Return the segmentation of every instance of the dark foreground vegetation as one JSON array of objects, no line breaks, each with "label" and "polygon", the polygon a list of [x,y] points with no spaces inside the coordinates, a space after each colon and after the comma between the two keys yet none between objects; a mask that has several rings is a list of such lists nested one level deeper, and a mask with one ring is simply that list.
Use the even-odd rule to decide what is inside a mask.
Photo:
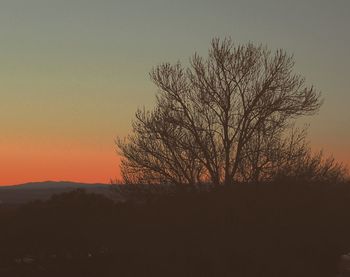
[{"label": "dark foreground vegetation", "polygon": [[117,204],[101,195],[87,193],[82,190],[56,195],[46,202],[38,201],[18,207],[0,207],[0,276],[12,277],[49,276],[85,277],[92,276],[233,276],[300,277],[304,276],[331,277],[337,275],[337,263],[340,255],[350,251],[350,184],[333,185],[305,184],[285,181],[271,184],[245,185],[219,189],[211,192],[188,192],[180,190],[174,194],[153,197],[141,195],[146,201],[130,201]]}]

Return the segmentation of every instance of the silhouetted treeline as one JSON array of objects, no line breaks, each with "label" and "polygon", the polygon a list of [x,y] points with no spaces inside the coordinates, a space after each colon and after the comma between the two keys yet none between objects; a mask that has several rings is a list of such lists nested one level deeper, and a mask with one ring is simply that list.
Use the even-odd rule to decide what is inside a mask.
[{"label": "silhouetted treeline", "polygon": [[54,196],[48,201],[39,201],[24,205],[16,209],[0,207],[0,276],[51,276],[206,276],[267,276],[271,277],[336,276],[338,259],[341,254],[350,252],[350,184],[301,184],[285,181],[279,183],[240,185],[216,189],[210,192],[189,191],[181,190],[172,194],[147,197],[146,202],[130,201],[123,203],[115,203],[101,195],[91,194],[81,190]]}]

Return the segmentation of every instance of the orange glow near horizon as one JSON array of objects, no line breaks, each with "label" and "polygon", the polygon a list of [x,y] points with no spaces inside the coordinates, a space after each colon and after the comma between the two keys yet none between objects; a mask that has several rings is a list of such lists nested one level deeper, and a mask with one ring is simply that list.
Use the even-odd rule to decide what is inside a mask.
[{"label": "orange glow near horizon", "polygon": [[[28,141],[25,143],[16,141],[6,145],[0,144],[0,155],[0,186],[5,185],[12,185],[30,182],[51,181],[70,181],[88,183],[109,183],[111,179],[120,179],[120,172],[119,168],[120,158],[116,153],[112,144],[107,147],[103,147],[92,144],[70,143],[67,142],[35,143]],[[340,149],[333,149],[333,155],[337,162],[341,162],[349,168],[350,162],[349,157]],[[332,153],[328,149],[324,149],[325,158]],[[321,145],[315,146],[313,150],[317,151],[323,147]]]},{"label": "orange glow near horizon", "polygon": [[44,181],[50,180],[53,181],[71,181],[89,183],[108,183],[112,179],[120,178],[119,169],[119,158],[112,147],[109,149],[100,149],[96,147],[88,146],[66,145],[62,144],[46,145],[12,144],[10,145],[4,145],[0,146],[0,151],[1,155],[0,162],[0,185],[11,185],[29,182]]}]

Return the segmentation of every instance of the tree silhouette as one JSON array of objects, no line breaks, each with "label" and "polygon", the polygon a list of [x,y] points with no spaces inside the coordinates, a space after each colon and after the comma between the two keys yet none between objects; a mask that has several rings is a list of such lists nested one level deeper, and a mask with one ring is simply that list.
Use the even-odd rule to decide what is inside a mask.
[{"label": "tree silhouette", "polygon": [[[237,181],[259,181],[269,179],[291,168],[297,174],[297,163],[305,161],[310,152],[305,137],[305,131],[293,127],[296,119],[301,116],[311,115],[318,111],[322,103],[319,92],[305,84],[305,78],[300,75],[293,73],[294,59],[283,50],[271,51],[260,45],[249,44],[235,46],[231,39],[216,39],[212,40],[209,54],[206,59],[195,53],[190,60],[190,66],[186,69],[179,63],[172,65],[166,62],[154,68],[150,74],[151,79],[158,89],[155,108],[151,110],[139,109],[136,113],[136,118],[133,123],[133,133],[126,138],[116,140],[119,151],[123,158],[121,168],[124,180],[129,183],[155,183],[196,184],[203,182],[210,182],[214,184],[230,184]],[[339,165],[335,163],[333,167],[340,169]],[[320,158],[319,166],[324,166]]]}]

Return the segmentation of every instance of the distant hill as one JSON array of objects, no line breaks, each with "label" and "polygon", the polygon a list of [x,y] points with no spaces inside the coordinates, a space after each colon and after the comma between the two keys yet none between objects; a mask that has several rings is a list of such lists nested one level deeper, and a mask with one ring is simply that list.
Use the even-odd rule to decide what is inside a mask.
[{"label": "distant hill", "polygon": [[[117,202],[123,202],[128,199],[132,199],[135,201],[143,201],[146,194],[149,195],[151,194],[155,196],[159,194],[170,193],[176,189],[173,185],[151,185],[147,184],[131,185],[114,185],[99,183],[90,184],[65,181],[46,181],[42,182],[32,182],[9,186],[0,186],[0,204],[4,205],[16,205],[37,200],[48,200],[53,195],[71,191],[77,189],[83,189],[88,192],[102,194],[109,198],[111,198]],[[210,185],[204,183],[202,189],[206,191],[210,189]]]},{"label": "distant hill", "polygon": [[49,189],[76,188],[86,188],[88,189],[94,187],[103,187],[110,186],[107,184],[99,183],[89,184],[85,183],[81,183],[66,181],[46,181],[42,182],[32,182],[21,184],[9,186],[0,186],[0,190],[5,189]]},{"label": "distant hill", "polygon": [[33,182],[22,184],[10,186],[0,186],[0,204],[20,204],[31,201],[38,200],[44,200],[49,199],[52,195],[69,191],[76,189],[84,189],[90,192],[99,193],[103,194],[107,196],[111,195],[111,185],[99,183],[93,184],[80,183],[65,181],[61,181],[57,182],[53,181],[46,181],[44,182]]}]

